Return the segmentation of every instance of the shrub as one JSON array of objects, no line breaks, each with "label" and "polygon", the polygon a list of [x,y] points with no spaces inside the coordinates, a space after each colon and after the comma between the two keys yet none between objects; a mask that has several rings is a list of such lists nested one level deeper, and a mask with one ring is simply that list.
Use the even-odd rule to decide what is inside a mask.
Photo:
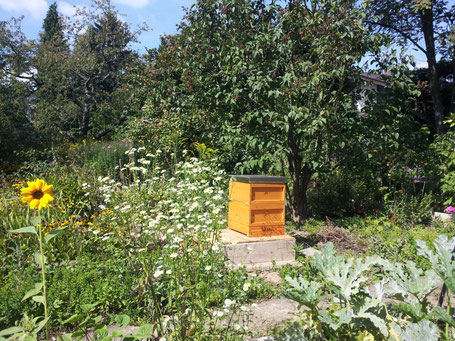
[{"label": "shrub", "polygon": [[[397,339],[402,340],[421,338],[427,340],[438,340],[441,333],[445,334],[445,339],[451,339],[450,326],[454,326],[455,322],[450,312],[438,307],[433,308],[428,300],[428,295],[436,289],[441,279],[445,282],[450,292],[454,289],[454,278],[455,262],[449,249],[450,242],[446,235],[441,235],[434,242],[435,252],[431,250],[425,242],[417,240],[418,253],[431,263],[432,269],[427,271],[420,270],[413,261],[405,264],[394,263],[376,256],[362,259],[347,258],[335,254],[333,244],[328,244],[321,255],[317,253],[311,262],[311,266],[322,275],[310,280],[300,277],[286,277],[287,284],[284,289],[285,296],[308,308],[308,310],[302,312],[299,319],[286,325],[277,332],[280,340],[372,339],[379,340]],[[385,299],[393,299],[391,306],[385,303]],[[380,276],[373,276],[373,284],[369,278],[372,273]],[[330,300],[328,304],[324,303],[327,296]],[[445,329],[439,330],[444,325]]]}]

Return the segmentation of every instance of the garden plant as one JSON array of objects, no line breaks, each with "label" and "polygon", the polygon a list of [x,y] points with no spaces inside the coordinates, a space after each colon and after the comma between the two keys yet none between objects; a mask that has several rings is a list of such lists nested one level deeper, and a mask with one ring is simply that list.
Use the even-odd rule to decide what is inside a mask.
[{"label": "garden plant", "polygon": [[[51,3],[35,40],[24,34],[21,17],[0,22],[0,341],[7,340],[243,340],[268,334],[279,340],[454,340],[455,326],[452,306],[455,290],[455,262],[452,255],[455,232],[455,87],[454,82],[455,6],[445,0],[394,0],[372,1],[320,0],[196,0],[185,10],[174,34],[161,36],[159,46],[144,46],[137,50],[139,34],[148,30],[146,24],[134,28],[108,0],[92,0],[90,9],[76,4],[73,17],[63,16],[67,2]],[[223,230],[228,227],[229,180],[236,174],[276,175],[286,177],[286,233],[296,239],[296,261],[282,266],[275,262],[263,272],[230,261],[224,251]],[[255,308],[270,301],[299,305],[292,320],[270,322]],[[425,54],[428,68],[413,53],[412,46]],[[115,1],[124,7],[136,2]]]}]

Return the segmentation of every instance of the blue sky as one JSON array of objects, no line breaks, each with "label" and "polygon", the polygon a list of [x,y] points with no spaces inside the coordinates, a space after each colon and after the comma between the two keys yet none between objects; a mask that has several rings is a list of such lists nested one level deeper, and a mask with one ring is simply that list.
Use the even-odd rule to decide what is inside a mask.
[{"label": "blue sky", "polygon": [[[195,0],[111,0],[114,5],[120,13],[126,15],[125,20],[134,27],[144,22],[150,27],[149,31],[144,33],[139,37],[140,43],[133,46],[134,48],[142,53],[146,51],[145,48],[151,48],[158,47],[160,42],[159,37],[164,34],[172,34],[177,32],[177,24],[179,24],[184,14],[182,6],[189,7]],[[36,38],[42,29],[43,20],[50,5],[56,1],[60,12],[67,16],[72,16],[75,11],[74,6],[89,6],[91,2],[90,0],[0,0],[0,20],[7,20],[11,17],[15,17],[24,16],[23,25],[23,30],[28,38]],[[417,66],[422,67],[426,66],[426,60],[422,53],[410,50],[409,53],[414,54],[416,58]],[[448,0],[449,5],[455,4],[455,0]]]},{"label": "blue sky", "polygon": [[[144,47],[149,48],[158,47],[160,42],[159,37],[164,34],[172,34],[177,32],[176,26],[181,20],[184,13],[181,6],[189,7],[193,2],[193,0],[111,0],[112,3],[119,12],[126,15],[124,20],[129,23],[134,27],[144,22],[150,27],[149,31],[144,33],[139,37],[140,43],[133,47],[141,52],[146,52]],[[54,1],[57,2],[58,10],[68,16],[72,16],[75,10],[74,6],[89,7],[91,0],[0,0],[0,20],[7,20],[12,17],[24,16],[22,27],[24,32],[28,38],[36,38],[42,29],[43,20],[49,7]]]}]

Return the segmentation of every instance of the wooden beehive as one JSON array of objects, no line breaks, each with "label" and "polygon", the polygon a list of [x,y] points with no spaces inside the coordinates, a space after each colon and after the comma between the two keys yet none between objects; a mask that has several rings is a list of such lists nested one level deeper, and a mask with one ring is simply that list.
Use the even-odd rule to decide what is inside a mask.
[{"label": "wooden beehive", "polygon": [[286,177],[247,175],[241,176],[233,176],[229,184],[229,198],[230,196],[228,223],[228,228],[239,232],[251,237],[274,236],[285,234],[285,189]]}]

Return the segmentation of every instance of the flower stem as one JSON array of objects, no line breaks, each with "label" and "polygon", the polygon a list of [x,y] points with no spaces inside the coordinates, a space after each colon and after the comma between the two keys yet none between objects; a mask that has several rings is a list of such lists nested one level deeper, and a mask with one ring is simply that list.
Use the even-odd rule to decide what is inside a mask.
[{"label": "flower stem", "polygon": [[[451,306],[450,297],[451,293],[449,288],[447,288],[447,313],[450,317],[451,315]],[[449,325],[450,324],[446,323],[445,334],[446,332],[446,340],[450,340],[449,329]]]},{"label": "flower stem", "polygon": [[[43,298],[44,312],[46,323],[45,325],[46,329],[46,340],[48,341],[49,339],[49,327],[47,319],[48,319],[47,295],[46,281],[45,270],[45,263],[44,250],[42,240],[42,231],[41,226],[38,227],[39,231],[39,243],[41,258],[41,270],[42,274],[43,292]],[[41,223],[41,218],[40,221]]]}]

